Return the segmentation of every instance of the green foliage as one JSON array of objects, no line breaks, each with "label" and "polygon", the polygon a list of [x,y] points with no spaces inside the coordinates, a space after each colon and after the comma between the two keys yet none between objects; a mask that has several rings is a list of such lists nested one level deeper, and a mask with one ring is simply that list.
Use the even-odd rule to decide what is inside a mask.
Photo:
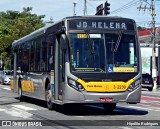
[{"label": "green foliage", "polygon": [[10,69],[11,59],[10,54],[6,52],[2,52],[4,53],[1,53],[2,57],[3,62],[2,60],[3,64],[3,69],[5,69],[9,70]]},{"label": "green foliage", "polygon": [[5,66],[5,68],[9,68],[10,66],[10,61],[11,45],[13,41],[18,39],[40,28],[44,26],[46,24],[44,24],[42,19],[46,16],[45,15],[41,15],[33,14],[31,13],[32,9],[32,7],[26,7],[25,9],[24,7],[22,12],[16,11],[12,11],[0,12],[0,54],[4,55],[2,56],[3,58],[1,59],[5,59],[3,62],[3,63]]},{"label": "green foliage", "polygon": [[144,27],[139,26],[137,27],[138,31],[141,30],[147,29]]}]

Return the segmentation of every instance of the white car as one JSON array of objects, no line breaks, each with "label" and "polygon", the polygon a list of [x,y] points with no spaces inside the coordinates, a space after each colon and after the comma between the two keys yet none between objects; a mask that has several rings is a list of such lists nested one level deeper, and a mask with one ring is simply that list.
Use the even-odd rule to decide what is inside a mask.
[{"label": "white car", "polygon": [[13,77],[13,72],[9,70],[4,70],[6,71],[3,71],[0,78],[0,82],[3,84],[10,84],[11,77],[12,79]]}]

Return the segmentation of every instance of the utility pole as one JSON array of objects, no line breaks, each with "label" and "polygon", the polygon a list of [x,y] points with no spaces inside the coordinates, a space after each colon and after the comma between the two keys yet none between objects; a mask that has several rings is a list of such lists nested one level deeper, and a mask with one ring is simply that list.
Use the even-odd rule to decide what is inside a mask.
[{"label": "utility pole", "polygon": [[157,75],[156,64],[156,55],[155,40],[155,15],[156,17],[155,10],[155,2],[156,1],[152,0],[151,4],[152,8],[152,15],[151,13],[152,17],[152,76],[154,80],[154,85],[153,89],[157,89],[156,80]]},{"label": "utility pole", "polygon": [[87,14],[87,2],[88,1],[84,0],[84,16],[88,15]]},{"label": "utility pole", "polygon": [[145,12],[147,10],[145,9],[150,10],[151,10],[152,22],[152,32],[150,33],[152,33],[151,37],[152,47],[152,77],[154,80],[154,85],[153,89],[157,89],[156,79],[157,75],[156,64],[156,52],[155,37],[155,21],[156,23],[155,18],[156,14],[155,13],[155,1],[153,0],[151,0],[151,4],[146,1],[148,0],[143,1],[150,5],[150,7],[145,7],[147,6],[141,7],[141,6],[137,8],[137,9],[141,10],[142,8]]},{"label": "utility pole", "polygon": [[75,8],[76,8],[77,1],[74,1],[73,4],[73,16],[76,16]]}]

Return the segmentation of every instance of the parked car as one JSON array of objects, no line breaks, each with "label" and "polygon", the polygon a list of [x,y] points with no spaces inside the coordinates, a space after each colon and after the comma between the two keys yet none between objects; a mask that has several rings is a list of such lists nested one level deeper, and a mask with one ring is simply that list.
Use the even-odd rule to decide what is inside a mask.
[{"label": "parked car", "polygon": [[0,78],[0,82],[3,84],[10,84],[10,79],[13,78],[13,71],[8,70],[4,70],[1,74]]},{"label": "parked car", "polygon": [[146,73],[147,74],[142,74],[142,88],[146,88],[150,91],[154,90],[153,89],[154,83],[152,76],[150,74]]}]

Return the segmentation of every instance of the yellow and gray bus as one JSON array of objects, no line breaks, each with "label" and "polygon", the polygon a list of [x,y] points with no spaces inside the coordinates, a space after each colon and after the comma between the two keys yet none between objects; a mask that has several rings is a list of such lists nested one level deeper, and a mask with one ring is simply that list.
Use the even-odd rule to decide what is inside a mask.
[{"label": "yellow and gray bus", "polygon": [[118,17],[94,16],[77,16],[75,17],[67,17],[58,22],[42,28],[20,39],[13,42],[12,47],[12,61],[14,73],[14,78],[11,83],[11,89],[17,91],[19,96],[19,99],[22,100],[23,96],[27,96],[43,100],[45,100],[49,109],[52,109],[54,104],[60,104],[60,105],[72,103],[91,104],[101,104],[108,111],[113,111],[117,103],[122,102],[135,104],[140,102],[141,94],[141,67],[140,46],[138,40],[137,30],[135,21],[131,19]]}]

